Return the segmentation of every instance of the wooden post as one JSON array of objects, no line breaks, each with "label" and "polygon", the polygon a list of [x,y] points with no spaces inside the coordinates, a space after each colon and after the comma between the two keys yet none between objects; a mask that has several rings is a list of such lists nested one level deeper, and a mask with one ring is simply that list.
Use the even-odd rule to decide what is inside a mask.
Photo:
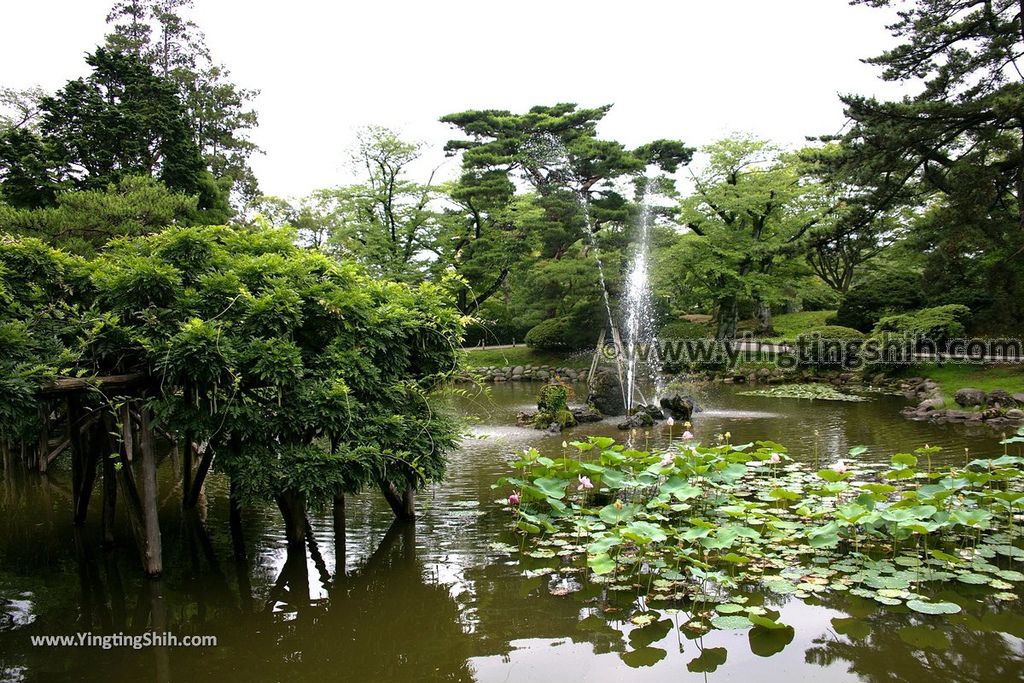
[{"label": "wooden post", "polygon": [[115,468],[117,480],[124,502],[124,508],[128,516],[134,539],[144,565],[147,564],[144,550],[146,543],[145,526],[142,513],[138,490],[135,483],[128,449],[134,446],[131,434],[133,428],[130,419],[122,424],[122,440],[121,449],[119,454],[120,466]]},{"label": "wooden post", "polygon": [[104,454],[102,467],[103,477],[102,522],[103,545],[112,546],[115,541],[113,532],[116,515],[117,485],[114,461],[110,454]]},{"label": "wooden post", "polygon": [[48,465],[47,461],[49,438],[49,402],[45,399],[40,402],[39,412],[40,426],[40,432],[36,450],[36,460],[35,464],[39,472],[45,473]]},{"label": "wooden post", "polygon": [[158,495],[153,431],[149,408],[143,405],[140,411],[141,420],[139,437],[141,462],[140,466],[141,488],[141,499],[144,527],[145,542],[143,556],[146,573],[151,576],[159,576],[162,571],[162,558],[161,535],[158,516]]}]

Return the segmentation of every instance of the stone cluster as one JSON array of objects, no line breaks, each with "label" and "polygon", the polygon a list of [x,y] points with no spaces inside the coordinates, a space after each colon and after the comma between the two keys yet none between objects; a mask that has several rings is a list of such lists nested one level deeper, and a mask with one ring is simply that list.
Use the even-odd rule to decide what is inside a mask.
[{"label": "stone cluster", "polygon": [[903,385],[908,397],[919,402],[903,410],[904,415],[913,419],[947,422],[981,422],[994,425],[1024,420],[1024,393],[1012,394],[1002,390],[995,390],[989,393],[973,388],[961,388],[954,395],[954,400],[961,409],[946,408],[940,387],[934,381],[921,378],[912,378]]},{"label": "stone cluster", "polygon": [[463,373],[460,379],[466,381],[477,379],[487,382],[526,381],[540,381],[544,382],[555,379],[565,382],[580,382],[586,380],[587,373],[586,369],[577,369],[565,367],[557,367],[549,365],[518,365],[516,366],[489,366],[479,367]]}]

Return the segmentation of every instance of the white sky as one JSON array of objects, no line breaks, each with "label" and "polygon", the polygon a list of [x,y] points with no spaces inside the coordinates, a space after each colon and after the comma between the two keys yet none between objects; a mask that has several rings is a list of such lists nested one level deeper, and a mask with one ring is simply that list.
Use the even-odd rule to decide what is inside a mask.
[{"label": "white sky", "polygon": [[[333,2],[326,0],[197,0],[193,18],[205,32],[215,59],[228,65],[239,85],[262,90],[255,104],[261,123],[253,138],[266,152],[252,161],[264,193],[291,196],[348,181],[347,154],[359,126],[377,124],[395,128],[407,138],[428,143],[426,161],[431,167],[445,162],[440,148],[453,132],[436,120],[444,114],[472,108],[524,110],[533,105],[570,101],[585,106],[614,103],[599,132],[631,147],[656,138],[676,138],[696,147],[735,132],[751,133],[787,145],[799,145],[805,136],[839,131],[843,124],[840,91],[899,97],[901,88],[880,82],[877,68],[859,62],[890,45],[887,11],[849,6],[846,0],[518,0],[511,2],[452,0]],[[39,85],[51,91],[87,71],[82,57],[102,41],[111,0],[38,0],[6,4],[0,31],[0,84],[15,87]],[[454,175],[456,162],[449,159],[441,172]]]}]

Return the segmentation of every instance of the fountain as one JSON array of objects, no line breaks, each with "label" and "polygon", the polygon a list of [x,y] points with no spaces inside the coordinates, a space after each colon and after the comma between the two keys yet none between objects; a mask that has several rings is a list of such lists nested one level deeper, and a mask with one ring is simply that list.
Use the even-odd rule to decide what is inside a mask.
[{"label": "fountain", "polygon": [[655,322],[649,268],[649,244],[651,228],[655,214],[652,193],[649,188],[645,187],[641,203],[641,213],[637,228],[637,237],[627,278],[624,303],[626,328],[626,364],[625,405],[627,414],[631,414],[639,399],[642,405],[648,403],[643,391],[643,387],[653,388],[655,402],[662,391],[657,334]]}]

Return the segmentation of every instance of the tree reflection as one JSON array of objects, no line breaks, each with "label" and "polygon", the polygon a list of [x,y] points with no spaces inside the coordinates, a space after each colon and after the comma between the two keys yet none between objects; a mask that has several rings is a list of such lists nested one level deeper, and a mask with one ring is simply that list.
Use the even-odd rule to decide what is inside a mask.
[{"label": "tree reflection", "polygon": [[1024,636],[1024,616],[995,606],[979,607],[980,611],[943,617],[931,617],[900,612],[889,608],[877,609],[864,601],[849,601],[851,605],[838,605],[850,614],[850,618],[833,619],[833,624],[843,636],[830,633],[820,636],[805,653],[805,661],[825,667],[844,661],[849,664],[848,670],[866,681],[882,683],[948,680],[960,683],[975,683],[1018,680],[1024,668],[1024,655],[1017,640]]}]

